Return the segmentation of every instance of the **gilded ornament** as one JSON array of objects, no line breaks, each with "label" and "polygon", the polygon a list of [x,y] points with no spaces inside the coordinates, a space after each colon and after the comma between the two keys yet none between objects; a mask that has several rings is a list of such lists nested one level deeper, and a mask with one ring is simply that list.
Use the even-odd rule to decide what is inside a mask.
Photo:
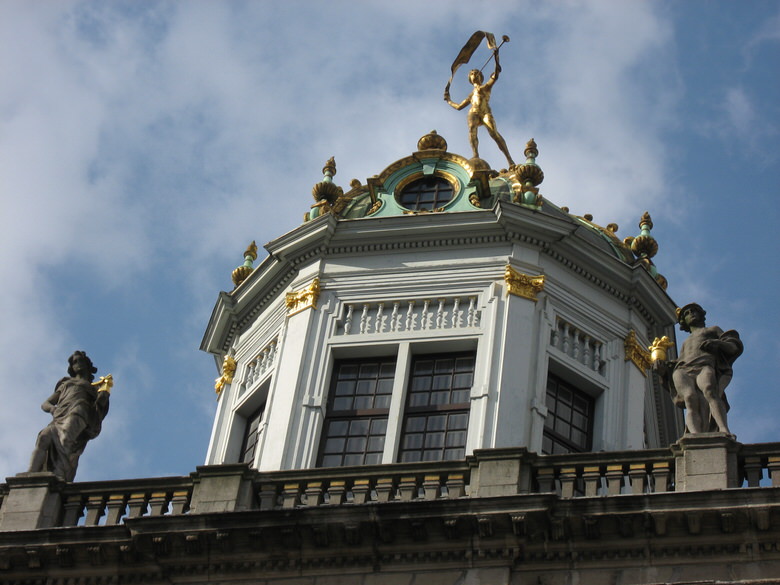
[{"label": "gilded ornament", "polygon": [[638,342],[635,330],[630,330],[624,341],[625,359],[627,361],[631,360],[644,376],[647,377],[647,371],[652,365],[651,353]]},{"label": "gilded ornament", "polygon": [[537,302],[537,294],[544,289],[545,279],[545,275],[531,276],[520,272],[507,265],[504,276],[507,287],[507,293]]},{"label": "gilded ornament", "polygon": [[223,362],[221,376],[215,380],[215,391],[219,397],[226,384],[232,383],[237,365],[236,361],[231,355],[226,355]]},{"label": "gilded ornament", "polygon": [[110,392],[114,384],[114,382],[112,374],[108,374],[107,376],[102,376],[96,381],[91,383],[92,386],[96,386],[98,392]]},{"label": "gilded ornament", "polygon": [[472,193],[469,197],[469,202],[475,207],[480,208],[482,207],[479,196],[476,193]]},{"label": "gilded ornament", "polygon": [[319,278],[314,278],[311,285],[301,290],[287,293],[286,298],[287,315],[290,316],[309,308],[316,309],[316,305],[320,292],[320,283]]},{"label": "gilded ornament", "polygon": [[371,206],[368,210],[366,214],[367,215],[371,215],[375,213],[381,208],[382,204],[381,200],[377,199]]},{"label": "gilded ornament", "polygon": [[667,350],[675,346],[674,342],[670,340],[668,336],[663,336],[661,337],[656,337],[653,341],[652,345],[648,347],[651,353],[651,361],[654,362],[667,359]]}]

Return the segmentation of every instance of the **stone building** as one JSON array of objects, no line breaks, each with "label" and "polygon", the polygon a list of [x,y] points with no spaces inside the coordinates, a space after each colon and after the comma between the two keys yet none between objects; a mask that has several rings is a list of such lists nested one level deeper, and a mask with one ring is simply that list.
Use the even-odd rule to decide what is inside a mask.
[{"label": "stone building", "polygon": [[674,337],[675,307],[652,260],[657,250],[649,214],[642,215],[636,236],[619,239],[616,224],[598,225],[591,216],[576,217],[539,194],[544,176],[533,139],[525,146],[525,163],[496,172],[483,160],[450,153],[443,138],[433,132],[422,137],[415,150],[364,182],[353,180],[347,192],[335,184],[336,163],[329,160],[313,190],[315,202],[301,226],[265,245],[268,254],[256,267],[257,249],[251,245],[233,276],[235,288],[219,295],[201,346],[219,366],[218,407],[205,464],[187,477],[64,483],[45,473],[19,474],[0,486],[0,583],[170,583],[407,584],[768,583],[780,579],[780,444],[743,445],[724,433],[683,434],[682,418],[651,373],[648,347],[655,337]]}]

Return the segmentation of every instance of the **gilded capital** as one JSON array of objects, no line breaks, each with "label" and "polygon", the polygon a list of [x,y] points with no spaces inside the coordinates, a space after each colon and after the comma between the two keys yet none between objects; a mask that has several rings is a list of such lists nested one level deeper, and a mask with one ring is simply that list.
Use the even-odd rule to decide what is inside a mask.
[{"label": "gilded capital", "polygon": [[287,315],[291,316],[308,308],[317,309],[317,302],[320,292],[320,283],[319,278],[315,278],[309,286],[298,291],[287,293],[286,298]]},{"label": "gilded capital", "polygon": [[237,364],[236,360],[228,354],[224,359],[222,367],[222,373],[220,377],[215,380],[215,391],[219,397],[226,384],[231,384],[236,370]]},{"label": "gilded capital", "polygon": [[537,302],[537,294],[544,289],[545,279],[545,275],[531,276],[520,272],[507,265],[504,276],[507,287],[507,293]]}]

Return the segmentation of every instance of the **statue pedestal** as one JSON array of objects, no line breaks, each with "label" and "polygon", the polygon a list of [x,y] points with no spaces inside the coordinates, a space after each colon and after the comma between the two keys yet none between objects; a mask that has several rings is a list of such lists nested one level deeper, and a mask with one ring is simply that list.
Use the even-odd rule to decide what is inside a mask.
[{"label": "statue pedestal", "polygon": [[739,480],[737,454],[740,445],[733,436],[718,432],[685,435],[671,446],[675,457],[675,491],[690,491],[723,489],[739,487]]},{"label": "statue pedestal", "polygon": [[0,531],[31,530],[55,526],[59,520],[62,511],[60,489],[63,484],[52,472],[25,472],[6,479],[9,488],[9,492],[4,502],[0,514]]}]

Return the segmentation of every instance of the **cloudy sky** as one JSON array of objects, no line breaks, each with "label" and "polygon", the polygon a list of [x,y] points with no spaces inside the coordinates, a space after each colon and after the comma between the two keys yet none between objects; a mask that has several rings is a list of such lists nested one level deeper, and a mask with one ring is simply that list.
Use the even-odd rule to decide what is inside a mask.
[{"label": "cloudy sky", "polygon": [[[780,6],[777,2],[653,1],[327,2],[0,1],[0,367],[0,479],[25,470],[37,433],[51,418],[38,408],[67,368],[66,357],[75,349],[86,349],[103,375],[112,371],[116,384],[103,434],[89,445],[80,463],[79,480],[188,474],[204,461],[215,408],[215,361],[197,349],[218,292],[231,289],[230,274],[250,241],[267,242],[299,225],[326,158],[336,156],[339,185],[370,177],[415,149],[418,138],[434,128],[448,140],[450,151],[469,156],[465,114],[448,108],[441,98],[452,60],[472,31],[486,30],[512,38],[501,50],[503,73],[491,99],[498,126],[517,160],[527,139],[536,138],[546,178],[541,193],[578,214],[592,213],[597,224],[619,223],[619,236],[637,235],[640,214],[651,211],[660,248],[656,263],[670,283],[668,292],[679,305],[696,300],[707,308],[709,323],[740,330],[746,347],[729,390],[731,427],[742,442],[780,441],[778,265],[780,214]],[[481,155],[499,169],[504,158],[485,135]],[[466,97],[463,79],[453,85],[453,99]]]}]

